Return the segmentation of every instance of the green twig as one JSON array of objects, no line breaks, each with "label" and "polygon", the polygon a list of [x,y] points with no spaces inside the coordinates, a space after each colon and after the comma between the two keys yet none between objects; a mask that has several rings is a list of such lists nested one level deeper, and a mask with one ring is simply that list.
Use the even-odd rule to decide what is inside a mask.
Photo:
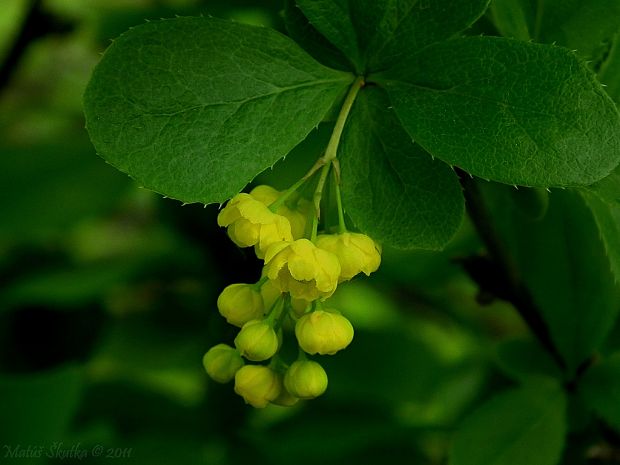
[{"label": "green twig", "polygon": [[493,222],[475,179],[465,172],[458,170],[466,201],[467,211],[481,239],[484,243],[491,258],[496,265],[494,271],[497,275],[493,276],[494,280],[500,280],[507,291],[506,299],[510,301],[543,347],[547,350],[561,369],[567,371],[566,363],[552,340],[548,327],[525,285],[521,282],[517,269],[510,255],[501,241],[494,227]]}]

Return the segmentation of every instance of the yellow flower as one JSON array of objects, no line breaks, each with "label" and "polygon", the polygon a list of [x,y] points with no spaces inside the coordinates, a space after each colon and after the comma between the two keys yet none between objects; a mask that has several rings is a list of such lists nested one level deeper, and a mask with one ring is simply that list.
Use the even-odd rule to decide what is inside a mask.
[{"label": "yellow flower", "polygon": [[265,273],[282,292],[289,292],[293,298],[311,301],[332,295],[337,286],[340,273],[340,265],[336,256],[329,252],[318,248],[310,241],[306,239],[300,239],[293,242],[282,242],[274,244],[268,249],[265,258]]},{"label": "yellow flower", "polygon": [[245,363],[237,350],[225,344],[218,344],[210,349],[203,357],[203,364],[206,371],[211,378],[216,381],[222,383],[228,382],[234,378],[235,374]]},{"label": "yellow flower", "polygon": [[[297,200],[295,208],[289,208],[287,205],[283,204],[277,209],[276,213],[285,217],[289,220],[293,241],[304,237],[307,223],[308,214],[312,205],[310,202],[305,199],[301,198]],[[259,185],[250,192],[250,195],[257,200],[268,206],[277,200],[282,193],[267,185]]]},{"label": "yellow flower", "polygon": [[350,322],[343,316],[338,313],[334,310],[316,310],[301,317],[296,323],[295,332],[300,347],[306,352],[310,354],[332,355],[348,346],[353,338],[354,330]]},{"label": "yellow flower", "polygon": [[262,361],[270,358],[277,352],[279,344],[278,337],[271,324],[264,320],[252,320],[245,324],[234,340],[235,345],[242,355],[249,360],[256,361]]},{"label": "yellow flower", "polygon": [[316,241],[317,247],[330,252],[337,256],[341,266],[340,282],[349,280],[360,272],[364,272],[367,276],[378,269],[381,262],[381,255],[380,248],[369,236],[359,233],[343,232],[345,233],[330,235],[319,235]]},{"label": "yellow flower", "polygon": [[282,390],[282,383],[281,376],[271,369],[265,366],[259,365],[246,365],[235,373],[235,385],[234,389],[236,393],[244,398],[245,402],[257,408],[263,408],[279,397]]},{"label": "yellow flower", "polygon": [[281,192],[268,185],[260,185],[253,188],[250,192],[251,196],[265,205],[269,206],[277,200],[280,196]]},{"label": "yellow flower", "polygon": [[227,286],[218,297],[217,306],[220,313],[230,324],[241,327],[250,320],[258,319],[262,317],[265,309],[263,303],[263,299],[260,292],[251,284],[238,283]]},{"label": "yellow flower", "polygon": [[240,247],[254,246],[257,257],[263,258],[266,250],[271,244],[281,241],[292,240],[291,226],[287,218],[281,215],[271,212],[268,207],[248,194],[242,193],[232,198],[225,208],[218,214],[218,224],[227,228],[228,235],[234,243]]},{"label": "yellow flower", "polygon": [[328,382],[328,378],[326,372],[317,362],[306,360],[298,360],[289,367],[284,377],[284,385],[287,391],[294,396],[303,399],[310,399],[315,398],[323,394],[327,388]]}]

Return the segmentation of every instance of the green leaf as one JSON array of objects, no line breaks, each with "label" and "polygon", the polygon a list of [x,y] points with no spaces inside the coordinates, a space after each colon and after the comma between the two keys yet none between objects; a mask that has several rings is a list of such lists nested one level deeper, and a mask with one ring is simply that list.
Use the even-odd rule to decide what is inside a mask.
[{"label": "green leaf", "polygon": [[368,78],[386,86],[397,114],[411,137],[430,153],[477,176],[505,183],[540,187],[584,185],[595,182],[611,172],[620,161],[620,119],[617,109],[593,76],[569,51],[558,47],[528,43],[510,39],[487,37],[469,37],[434,44],[387,73]]},{"label": "green leaf", "polygon": [[564,443],[564,436],[566,428],[565,417],[566,400],[562,391],[557,387],[541,384],[535,386],[509,391],[495,397],[485,404],[471,416],[464,421],[456,435],[451,452],[449,465],[556,465],[560,458]]},{"label": "green leaf", "polygon": [[583,58],[597,62],[605,56],[614,35],[620,31],[620,3],[616,0],[500,0],[494,0],[491,9],[495,24],[503,35],[514,37],[524,40],[532,39],[545,43],[556,43],[575,51]]},{"label": "green leaf", "polygon": [[498,231],[514,262],[515,272],[520,276],[547,324],[553,341],[563,357],[571,374],[602,344],[614,323],[620,309],[620,292],[609,269],[609,263],[592,214],[577,192],[571,191],[555,191],[551,192],[548,212],[541,221],[534,221],[515,211],[512,188],[495,184],[487,186],[486,198],[493,201],[492,209]]},{"label": "green leaf", "polygon": [[83,383],[82,373],[75,367],[69,366],[47,372],[19,375],[12,375],[4,374],[0,376],[0,408],[3,420],[0,424],[0,436],[4,443],[13,447],[19,444],[25,449],[28,445],[47,447],[54,441],[60,441],[64,439],[71,421],[77,410],[82,395]]},{"label": "green leaf", "polygon": [[600,235],[606,250],[616,281],[620,281],[620,169],[616,169],[612,174],[600,181],[580,191],[588,206],[591,210],[599,230]]},{"label": "green leaf", "polygon": [[362,90],[353,106],[340,143],[339,154],[342,170],[342,190],[345,208],[357,227],[380,242],[400,248],[442,249],[457,232],[463,218],[464,202],[457,176],[446,164],[434,160],[408,137],[390,108],[387,97],[382,89],[370,87]]},{"label": "green leaf", "polygon": [[95,69],[85,94],[85,111],[91,140],[100,154],[117,168],[129,174],[146,187],[185,202],[220,203],[241,190],[254,176],[284,156],[315,127],[352,80],[352,75],[321,66],[288,38],[270,29],[238,24],[212,18],[175,18],[148,23],[130,30],[115,41]]},{"label": "green leaf", "polygon": [[327,66],[333,68],[347,70],[353,66],[346,57],[312,26],[296,4],[294,0],[286,0],[283,13],[283,17],[288,35],[318,61]]},{"label": "green leaf", "polygon": [[581,380],[579,386],[579,390],[587,405],[614,428],[620,431],[620,353],[616,353],[603,362],[588,369]]},{"label": "green leaf", "polygon": [[521,338],[501,342],[496,348],[496,359],[499,366],[505,374],[517,381],[527,381],[533,378],[550,378],[562,379],[563,374],[551,356],[540,345],[537,341],[531,338]]},{"label": "green leaf", "polygon": [[310,24],[315,28],[345,55],[354,65],[358,73],[363,72],[363,60],[362,53],[358,39],[358,34],[352,21],[352,16],[355,5],[347,0],[296,0],[297,4],[304,14],[308,19]]},{"label": "green leaf", "polygon": [[383,1],[351,2],[358,6],[360,19],[357,24],[361,37],[370,37],[366,46],[366,68],[372,72],[388,68],[400,62],[403,58],[415,53],[431,44],[454,37],[472,25],[486,10],[489,0],[434,0],[430,1],[418,0],[381,0]]},{"label": "green leaf", "polygon": [[328,39],[356,64],[358,72],[384,69],[400,61],[404,57],[430,44],[451,38],[472,25],[484,12],[490,0],[435,0],[431,1],[419,0],[297,0],[298,4],[311,23]]}]

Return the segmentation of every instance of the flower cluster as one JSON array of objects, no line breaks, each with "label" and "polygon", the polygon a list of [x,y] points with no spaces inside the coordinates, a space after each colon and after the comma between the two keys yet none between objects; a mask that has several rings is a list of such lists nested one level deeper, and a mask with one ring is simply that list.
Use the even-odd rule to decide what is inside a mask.
[{"label": "flower cluster", "polygon": [[[252,284],[239,283],[230,285],[223,290],[217,301],[218,310],[227,322],[240,328],[233,345],[219,344],[211,348],[203,358],[205,369],[213,380],[224,383],[234,380],[235,390],[250,405],[261,408],[269,404],[292,405],[300,399],[312,399],[324,393],[328,383],[327,374],[319,363],[308,357],[314,355],[332,355],[348,346],[353,338],[354,330],[350,322],[336,310],[328,307],[324,301],[332,295],[339,284],[361,273],[368,275],[378,269],[381,259],[379,246],[367,235],[347,231],[342,223],[338,234],[318,234],[318,212],[316,207],[295,192],[295,188],[282,192],[261,184],[248,194],[242,193],[232,198],[217,217],[219,225],[225,227],[231,240],[240,247],[254,247],[257,257],[265,261],[261,279]],[[288,328],[294,329],[299,356],[288,364],[279,353],[284,340],[282,332]]]}]

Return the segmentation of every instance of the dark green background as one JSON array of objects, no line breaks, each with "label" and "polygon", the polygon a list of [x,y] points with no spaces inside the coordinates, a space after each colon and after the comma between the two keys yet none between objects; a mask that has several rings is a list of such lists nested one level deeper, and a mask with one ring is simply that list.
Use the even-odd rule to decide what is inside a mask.
[{"label": "dark green background", "polygon": [[[202,354],[216,342],[231,342],[236,331],[219,316],[215,304],[219,291],[230,282],[253,282],[260,274],[260,264],[249,251],[237,249],[216,225],[217,206],[183,205],[137,188],[127,176],[114,170],[93,152],[84,127],[80,100],[91,71],[111,39],[142,20],[186,14],[208,14],[283,30],[280,1],[104,0],[52,0],[41,2],[4,0],[0,20],[0,63],[7,63],[0,78],[0,450],[0,463],[103,463],[166,464],[446,463],[451,438],[464,417],[492,394],[512,385],[496,358],[495,343],[529,334],[516,312],[504,301],[483,299],[459,261],[480,251],[481,245],[468,221],[445,252],[435,253],[384,250],[382,267],[375,275],[342,286],[331,302],[352,320],[357,332],[351,347],[335,356],[321,358],[331,381],[326,395],[291,408],[271,407],[258,411],[246,406],[229,385],[222,386],[209,381],[201,365]],[[321,151],[322,127],[288,159],[289,169],[278,165],[258,180],[283,188]],[[600,439],[591,439],[586,417],[578,443],[580,453]],[[10,459],[10,452],[29,448],[43,457]],[[16,41],[25,24],[35,32],[22,48]],[[494,33],[491,23],[484,17],[472,32]],[[80,450],[85,457],[61,459],[57,451],[68,452]],[[34,4],[36,17],[27,22],[27,13]],[[610,444],[617,440],[614,432],[608,431]],[[126,456],[110,459],[107,453]]]}]

